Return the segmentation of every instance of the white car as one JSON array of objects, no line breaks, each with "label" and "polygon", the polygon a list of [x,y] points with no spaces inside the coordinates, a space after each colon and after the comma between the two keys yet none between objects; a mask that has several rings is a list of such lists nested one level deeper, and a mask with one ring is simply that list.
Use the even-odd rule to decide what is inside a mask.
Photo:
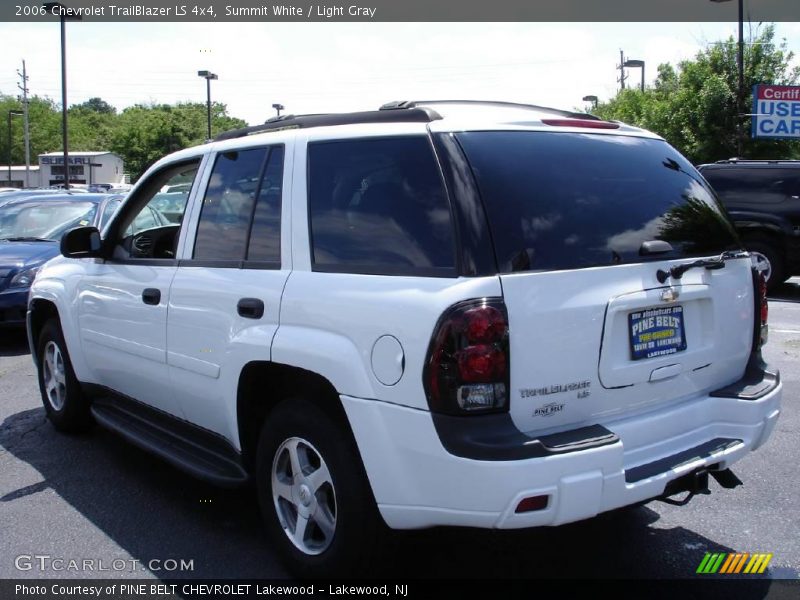
[{"label": "white car", "polygon": [[[167,156],[147,171],[101,234],[90,226],[73,230],[62,241],[62,255],[41,269],[32,287],[28,316],[29,337],[47,415],[59,430],[84,429],[95,421],[199,477],[229,487],[255,480],[267,529],[290,568],[302,575],[359,573],[377,554],[384,531],[447,525],[489,528],[521,528],[564,524],[648,500],[705,491],[709,474],[728,489],[740,483],[728,467],[768,440],[780,412],[781,382],[760,357],[767,330],[766,289],[704,178],[677,152],[655,134],[582,114],[511,103],[444,101],[393,103],[373,112],[282,117]],[[133,233],[129,226],[166,185],[190,187],[180,218]]]}]

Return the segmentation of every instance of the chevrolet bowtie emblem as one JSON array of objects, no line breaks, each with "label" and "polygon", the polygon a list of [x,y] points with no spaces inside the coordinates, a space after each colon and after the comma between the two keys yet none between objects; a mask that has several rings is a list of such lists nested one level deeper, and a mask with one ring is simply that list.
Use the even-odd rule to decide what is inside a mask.
[{"label": "chevrolet bowtie emblem", "polygon": [[676,289],[672,288],[668,288],[662,292],[661,296],[661,300],[665,302],[670,302],[674,301],[679,297],[679,293]]}]

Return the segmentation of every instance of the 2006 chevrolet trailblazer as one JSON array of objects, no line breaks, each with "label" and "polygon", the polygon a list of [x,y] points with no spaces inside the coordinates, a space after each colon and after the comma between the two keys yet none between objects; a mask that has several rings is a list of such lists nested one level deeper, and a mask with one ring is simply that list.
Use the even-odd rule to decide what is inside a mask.
[{"label": "2006 chevrolet trailblazer", "polygon": [[[255,480],[267,529],[290,567],[304,575],[353,572],[373,557],[384,529],[458,525],[491,528],[518,528],[567,523],[623,506],[705,489],[710,474],[725,488],[740,483],[728,467],[767,441],[779,416],[781,383],[760,357],[768,326],[765,285],[703,177],[665,141],[645,131],[586,115],[505,102],[398,102],[364,113],[281,117],[164,158],[147,171],[102,234],[90,226],[72,230],[62,240],[62,254],[40,270],[31,291],[27,325],[46,413],[58,430],[73,431],[97,422],[199,477],[228,487]],[[175,220],[143,231],[129,226],[161,190],[178,185],[190,190]]]}]

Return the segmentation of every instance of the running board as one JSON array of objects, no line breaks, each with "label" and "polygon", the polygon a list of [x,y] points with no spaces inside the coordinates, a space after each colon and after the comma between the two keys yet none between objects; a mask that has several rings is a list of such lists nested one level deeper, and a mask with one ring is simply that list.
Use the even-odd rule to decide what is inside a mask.
[{"label": "running board", "polygon": [[126,398],[104,396],[93,401],[91,410],[97,422],[104,427],[117,433],[133,444],[162,458],[172,465],[195,477],[223,487],[237,487],[247,483],[249,477],[241,462],[241,455],[220,436],[137,402]]}]

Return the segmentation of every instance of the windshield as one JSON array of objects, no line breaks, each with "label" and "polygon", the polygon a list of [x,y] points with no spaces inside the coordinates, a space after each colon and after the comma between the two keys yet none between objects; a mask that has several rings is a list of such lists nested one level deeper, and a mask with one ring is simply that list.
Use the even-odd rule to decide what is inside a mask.
[{"label": "windshield", "polygon": [[[490,131],[461,133],[456,135],[469,160],[488,214],[499,266],[502,272],[569,269],[716,254],[741,247],[735,232],[710,189],[691,164],[664,141],[626,136],[542,132]],[[651,255],[640,251],[644,242],[654,240],[668,241],[674,252]]]},{"label": "windshield", "polygon": [[84,202],[43,202],[17,204],[0,207],[0,239],[12,239],[17,238],[59,240],[66,231],[74,227],[92,224],[97,207],[96,203]]}]

